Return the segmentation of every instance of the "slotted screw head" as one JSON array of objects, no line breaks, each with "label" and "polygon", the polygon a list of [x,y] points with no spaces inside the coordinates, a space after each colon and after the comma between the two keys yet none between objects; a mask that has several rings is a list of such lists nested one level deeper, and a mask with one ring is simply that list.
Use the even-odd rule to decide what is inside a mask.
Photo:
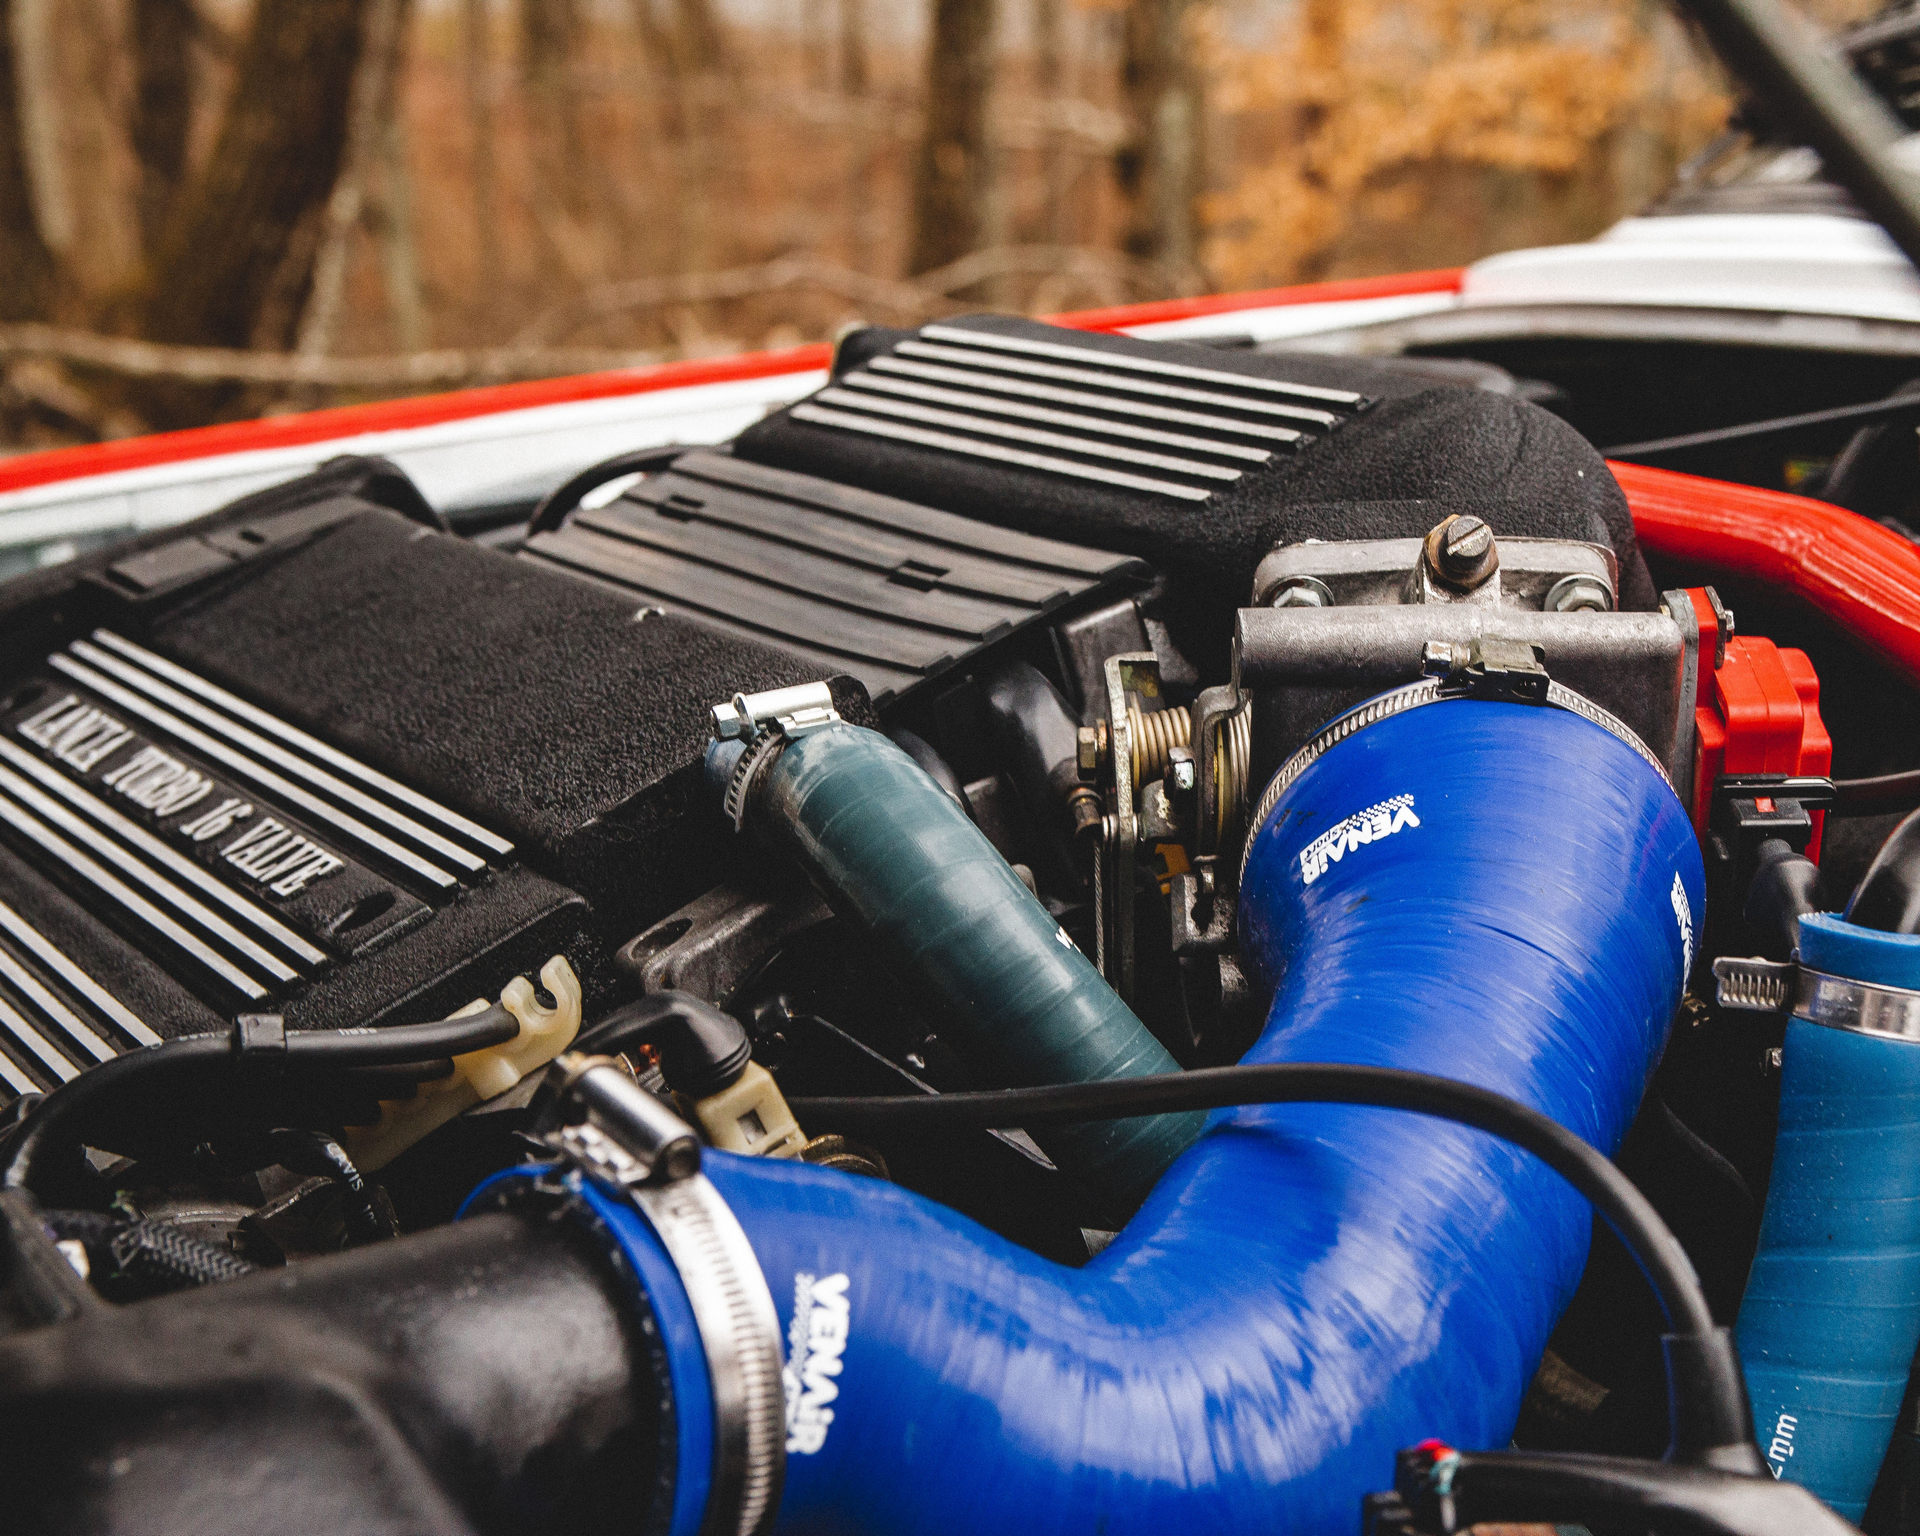
[{"label": "slotted screw head", "polygon": [[1483,560],[1493,542],[1492,531],[1480,518],[1463,514],[1448,525],[1443,541],[1442,562],[1449,574],[1466,576]]},{"label": "slotted screw head", "polygon": [[1426,558],[1433,571],[1442,581],[1457,587],[1471,587],[1485,581],[1498,566],[1498,552],[1492,529],[1478,516],[1462,514],[1450,518],[1436,526],[1426,538]]}]

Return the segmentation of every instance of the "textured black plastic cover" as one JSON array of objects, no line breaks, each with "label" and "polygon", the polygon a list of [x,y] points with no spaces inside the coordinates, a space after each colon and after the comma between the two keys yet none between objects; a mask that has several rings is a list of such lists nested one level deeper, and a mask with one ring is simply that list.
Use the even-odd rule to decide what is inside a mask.
[{"label": "textured black plastic cover", "polygon": [[152,624],[152,646],[514,840],[527,864],[589,896],[602,919],[618,927],[670,909],[708,885],[725,849],[700,835],[718,819],[693,813],[712,706],[730,695],[816,679],[818,665],[674,617],[640,611],[633,600],[479,546],[413,526],[392,514],[371,511],[330,529],[296,552],[214,598],[186,604]]},{"label": "textured black plastic cover", "polygon": [[1151,572],[1127,556],[995,528],[918,505],[749,462],[717,450],[695,450],[643,478],[609,506],[576,511],[562,527],[530,536],[522,556],[622,588],[641,600],[698,619],[703,625],[809,657],[822,676],[844,671],[860,680],[876,705],[884,705],[1045,615],[1104,601],[1144,584]]},{"label": "textured black plastic cover", "polygon": [[[1003,353],[984,367],[1004,371],[1005,359],[1123,377],[1152,387],[1155,376],[1113,369],[1112,359],[1134,359],[1360,395],[1372,402],[1358,409],[1305,396],[1291,403],[1339,418],[1332,426],[1295,419],[1304,436],[1230,483],[1186,482],[1208,493],[1204,502],[1104,483],[804,418],[819,411],[818,396],[775,414],[745,431],[734,446],[740,457],[815,474],[1021,530],[1137,555],[1169,574],[1194,608],[1228,612],[1248,599],[1254,566],[1277,541],[1418,535],[1449,512],[1471,510],[1485,515],[1499,533],[1609,543],[1620,560],[1622,607],[1651,609],[1656,597],[1637,548],[1626,503],[1597,451],[1562,420],[1523,400],[1472,389],[1433,386],[1364,359],[1224,350],[1071,331],[1006,316],[969,316],[915,333],[869,329],[846,339],[836,360],[836,383],[907,361],[910,384],[966,391],[953,375],[985,373],[954,360],[953,330],[1077,350],[1079,363],[1051,354]],[[1128,398],[1151,407],[1235,415],[1234,410],[1139,390]],[[1044,374],[1019,382],[1098,395],[1101,387]],[[1099,407],[1056,400],[1035,401],[1072,414],[1106,415]],[[1107,465],[1146,478],[1184,479],[1153,466]],[[1218,394],[1207,382],[1161,376],[1161,385]],[[1070,450],[1014,443],[1020,449],[1087,462]],[[1074,428],[1033,420],[1020,424],[1077,435]],[[1191,425],[1160,420],[1152,425],[1189,433]],[[917,401],[950,412],[952,400]],[[1401,504],[1383,523],[1379,504]]]},{"label": "textured black plastic cover", "polygon": [[[614,592],[458,539],[367,497],[368,476],[336,468],[293,488],[11,589],[0,695],[0,1102],[153,1037],[221,1027],[238,1012],[282,1011],[294,1027],[340,1027],[435,1018],[564,952],[595,996],[607,950],[717,880],[734,848],[699,781],[712,704],[733,694],[819,678],[819,664],[658,613]],[[857,684],[835,685],[850,717],[872,718]]]}]

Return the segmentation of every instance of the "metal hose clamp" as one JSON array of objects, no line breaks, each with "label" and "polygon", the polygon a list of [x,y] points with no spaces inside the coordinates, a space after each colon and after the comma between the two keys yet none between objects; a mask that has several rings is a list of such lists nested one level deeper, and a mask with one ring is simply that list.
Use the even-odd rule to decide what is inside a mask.
[{"label": "metal hose clamp", "polygon": [[712,707],[713,735],[717,741],[741,741],[746,747],[730,777],[723,796],[723,811],[736,833],[743,831],[755,783],[791,740],[842,722],[825,681],[751,694],[735,694],[729,702]]},{"label": "metal hose clamp", "polygon": [[562,1096],[585,1116],[550,1135],[550,1144],[595,1181],[628,1199],[653,1228],[683,1283],[704,1349],[714,1414],[715,1444],[712,1480],[701,1536],[760,1536],[771,1528],[780,1499],[785,1469],[785,1412],[780,1329],[773,1299],[746,1235],[724,1199],[700,1170],[700,1144],[692,1128],[607,1058],[562,1056]]},{"label": "metal hose clamp", "polygon": [[1778,962],[1755,957],[1722,957],[1713,964],[1719,1006],[1744,1011],[1782,1013],[1821,1026],[1862,1034],[1920,1042],[1920,992],[1833,975],[1791,962]]},{"label": "metal hose clamp", "polygon": [[[1385,692],[1335,718],[1285,762],[1270,781],[1249,820],[1246,841],[1241,850],[1240,877],[1242,883],[1259,833],[1289,786],[1327,750],[1379,721],[1431,704],[1470,697],[1441,677],[1432,677]],[[1600,727],[1630,748],[1671,788],[1673,783],[1662,763],[1628,725],[1586,697],[1546,678],[1538,703],[1577,715]]]}]

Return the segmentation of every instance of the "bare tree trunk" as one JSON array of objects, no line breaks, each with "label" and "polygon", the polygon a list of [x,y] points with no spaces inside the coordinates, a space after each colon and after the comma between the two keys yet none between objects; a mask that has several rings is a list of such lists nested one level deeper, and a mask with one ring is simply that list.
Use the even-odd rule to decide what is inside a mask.
[{"label": "bare tree trunk", "polygon": [[[849,122],[845,163],[844,228],[849,262],[856,267],[873,271],[875,264],[867,258],[878,236],[881,210],[872,185],[880,150],[879,139],[865,113],[855,113]],[[839,70],[841,93],[852,102],[865,100],[871,84],[865,0],[840,0]]]},{"label": "bare tree trunk", "polygon": [[828,89],[832,84],[832,48],[829,41],[829,8],[832,0],[801,0],[800,27],[802,55],[808,87],[818,90]]},{"label": "bare tree trunk", "polygon": [[912,238],[909,271],[920,272],[941,266],[979,247],[988,221],[988,197],[991,184],[987,127],[995,14],[994,0],[935,0],[925,73],[925,124],[915,168]]},{"label": "bare tree trunk", "polygon": [[839,13],[838,62],[839,88],[844,94],[854,97],[864,96],[869,88],[870,78],[865,0],[840,0]]},{"label": "bare tree trunk", "polygon": [[724,34],[710,0],[674,0],[674,37],[681,70],[692,76],[713,74],[724,70],[727,64],[727,52]]},{"label": "bare tree trunk", "polygon": [[419,351],[428,345],[428,331],[419,265],[405,96],[405,84],[412,0],[401,0],[399,17],[391,43],[390,58],[382,73],[383,101],[380,114],[377,150],[379,191],[375,210],[388,298],[398,344],[403,351]]},{"label": "bare tree trunk", "polygon": [[20,114],[20,96],[13,40],[13,0],[0,0],[0,321],[44,320],[50,312],[55,280],[55,263],[36,222],[28,177]]},{"label": "bare tree trunk", "polygon": [[140,170],[139,213],[143,249],[153,248],[185,171],[193,101],[193,66],[191,50],[196,28],[190,0],[133,0],[132,33],[135,77],[131,137]]},{"label": "bare tree trunk", "polygon": [[578,212],[583,201],[585,140],[574,70],[581,28],[579,0],[521,0],[521,70],[532,116],[535,150],[536,198],[558,203],[570,212]]},{"label": "bare tree trunk", "polygon": [[490,6],[487,0],[463,0],[463,76],[472,153],[471,185],[475,226],[475,252],[482,283],[497,281],[502,272],[496,206],[497,164],[493,123],[494,104],[492,87],[490,37]]},{"label": "bare tree trunk", "polygon": [[19,81],[24,87],[19,102],[32,192],[42,237],[60,261],[68,289],[95,298],[125,282],[140,258],[139,173],[127,136],[134,84],[128,62],[125,8],[115,0],[15,0],[13,27]]},{"label": "bare tree trunk", "polygon": [[60,73],[57,41],[54,32],[59,17],[53,0],[13,0],[10,9],[10,40],[18,86],[18,123],[36,227],[49,250],[61,255],[70,250],[77,237],[77,214],[63,144]]},{"label": "bare tree trunk", "polygon": [[392,81],[397,69],[409,8],[406,0],[368,0],[364,41],[350,87],[345,140],[340,167],[322,216],[322,232],[314,261],[310,296],[300,317],[296,348],[302,355],[323,356],[331,351],[337,337],[353,240],[367,214],[369,183],[379,158],[384,119],[394,101]]},{"label": "bare tree trunk", "polygon": [[1130,122],[1129,141],[1116,153],[1116,176],[1128,209],[1125,248],[1134,255],[1151,258],[1190,273],[1197,268],[1198,247],[1195,205],[1202,188],[1202,94],[1189,36],[1197,0],[1128,0],[1125,16],[1125,46],[1122,81]]},{"label": "bare tree trunk", "polygon": [[634,10],[644,43],[666,82],[665,98],[672,149],[675,221],[672,265],[682,271],[702,270],[713,258],[712,193],[720,160],[714,108],[722,95],[731,61],[726,38],[710,0],[670,0],[670,25],[663,26],[653,12],[652,0],[634,0]]},{"label": "bare tree trunk", "polygon": [[256,334],[256,325],[277,285],[304,290],[311,280],[311,253],[283,272],[298,235],[327,204],[344,156],[350,91],[362,47],[369,0],[259,0],[237,62],[234,87],[206,165],[183,186],[130,314],[138,332],[149,339],[237,347],[262,344],[284,348],[292,342],[297,310],[282,315],[271,334]]},{"label": "bare tree trunk", "polygon": [[[1076,243],[1070,204],[1072,173],[1066,136],[1050,125],[1044,132],[1042,173],[1046,207],[1044,233],[1047,244],[1066,245]],[[1036,84],[1044,104],[1051,106],[1066,97],[1067,82],[1064,0],[1034,0],[1034,23],[1036,38]]]}]

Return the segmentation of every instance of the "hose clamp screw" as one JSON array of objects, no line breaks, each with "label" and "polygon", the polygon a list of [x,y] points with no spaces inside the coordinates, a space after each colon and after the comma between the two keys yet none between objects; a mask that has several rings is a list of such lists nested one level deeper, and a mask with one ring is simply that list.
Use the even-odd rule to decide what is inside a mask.
[{"label": "hose clamp screw", "polygon": [[776,727],[790,739],[841,722],[828,683],[823,681],[751,694],[737,693],[726,703],[712,707],[712,729],[716,739],[751,741],[765,730]]}]

